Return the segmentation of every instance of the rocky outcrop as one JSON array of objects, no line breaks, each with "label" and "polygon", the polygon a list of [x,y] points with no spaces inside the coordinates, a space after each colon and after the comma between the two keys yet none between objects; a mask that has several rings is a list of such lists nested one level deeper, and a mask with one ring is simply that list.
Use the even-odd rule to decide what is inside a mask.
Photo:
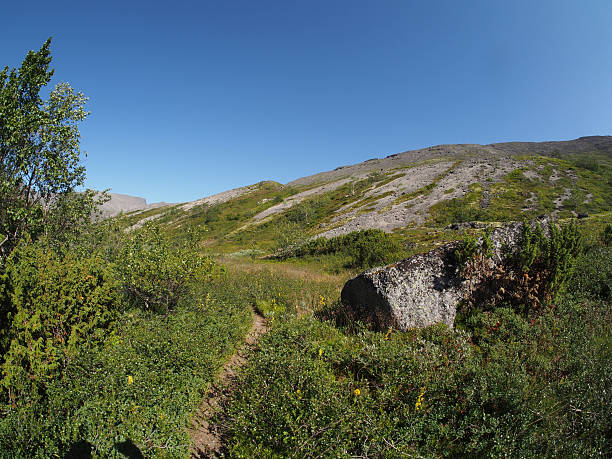
[{"label": "rocky outcrop", "polygon": [[405,330],[414,327],[421,327],[440,322],[452,326],[456,315],[456,305],[462,298],[462,281],[455,273],[456,267],[452,259],[456,244],[450,244],[424,254],[411,257],[395,264],[369,270],[348,281],[342,290],[341,297],[343,304],[350,309],[350,316],[369,324],[379,330],[390,328]]},{"label": "rocky outcrop", "polygon": [[[342,290],[341,299],[349,316],[369,324],[380,331],[390,327],[404,331],[414,327],[423,327],[437,323],[453,326],[458,304],[476,287],[474,279],[467,281],[461,276],[457,264],[455,253],[460,244],[456,242],[440,247],[424,254],[420,254],[390,265],[369,270],[348,281]],[[492,268],[502,263],[504,254],[515,251],[522,234],[522,223],[514,223],[493,231],[490,236],[492,247],[492,256],[487,262]],[[548,222],[542,221],[544,228]]]}]

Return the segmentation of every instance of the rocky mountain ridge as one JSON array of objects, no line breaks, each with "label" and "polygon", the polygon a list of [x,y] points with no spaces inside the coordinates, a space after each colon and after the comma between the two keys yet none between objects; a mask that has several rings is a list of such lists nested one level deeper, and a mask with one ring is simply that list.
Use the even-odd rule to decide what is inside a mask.
[{"label": "rocky mountain ridge", "polygon": [[135,210],[143,201],[130,203],[135,211],[130,218],[129,226],[163,217],[161,221],[175,229],[188,225],[205,226],[213,245],[236,241],[235,247],[247,240],[266,250],[282,229],[289,225],[288,232],[301,232],[307,237],[332,237],[363,229],[376,228],[388,232],[421,227],[442,228],[453,223],[469,221],[509,221],[546,213],[561,217],[612,210],[612,136],[590,136],[567,141],[543,142],[510,142],[485,145],[470,144],[440,145],[386,156],[297,179],[284,185],[269,181],[230,190],[190,202],[174,205],[155,204]]}]

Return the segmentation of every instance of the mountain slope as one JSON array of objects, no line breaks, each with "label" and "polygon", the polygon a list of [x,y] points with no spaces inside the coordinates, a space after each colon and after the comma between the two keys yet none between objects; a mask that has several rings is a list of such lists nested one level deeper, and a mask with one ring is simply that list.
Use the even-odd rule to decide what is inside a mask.
[{"label": "mountain slope", "polygon": [[177,206],[166,206],[131,216],[130,225],[142,218],[158,218],[173,231],[183,231],[185,227],[204,227],[208,244],[224,250],[253,249],[268,251],[284,232],[302,239],[314,236],[330,237],[367,228],[377,228],[390,232],[418,227],[443,228],[449,224],[474,220],[487,221],[507,221],[549,213],[561,217],[612,210],[612,136],[598,136],[558,142],[442,145],[390,155],[304,177],[283,185],[273,182],[264,182],[228,191]]}]

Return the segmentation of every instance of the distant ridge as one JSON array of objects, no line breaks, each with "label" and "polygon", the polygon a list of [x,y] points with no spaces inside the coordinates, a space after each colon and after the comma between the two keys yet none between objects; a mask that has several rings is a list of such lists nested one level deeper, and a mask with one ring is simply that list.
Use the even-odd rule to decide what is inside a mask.
[{"label": "distant ridge", "polygon": [[103,218],[107,218],[123,213],[146,210],[165,206],[169,203],[161,202],[148,204],[145,198],[115,193],[107,193],[110,195],[111,199],[102,205],[100,209]]}]

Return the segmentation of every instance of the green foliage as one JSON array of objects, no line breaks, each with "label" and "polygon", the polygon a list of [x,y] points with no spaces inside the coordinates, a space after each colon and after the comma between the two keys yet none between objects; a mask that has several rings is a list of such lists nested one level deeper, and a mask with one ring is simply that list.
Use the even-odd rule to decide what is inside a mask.
[{"label": "green foliage", "polygon": [[612,226],[611,224],[607,224],[605,228],[602,232],[601,239],[604,245],[608,246],[612,245]]},{"label": "green foliage", "polygon": [[307,226],[310,225],[323,216],[323,211],[329,200],[322,196],[321,198],[304,200],[300,203],[293,206],[286,212],[285,217],[287,221],[303,226]]},{"label": "green foliage", "polygon": [[12,403],[23,399],[36,400],[37,394],[44,391],[50,379],[58,377],[66,366],[79,352],[88,347],[101,345],[108,333],[116,316],[117,297],[115,285],[109,267],[99,255],[77,258],[70,254],[61,256],[41,244],[21,243],[12,253],[7,260],[2,282],[5,288],[5,295],[2,304],[2,320],[9,326],[3,327],[2,343],[6,352],[2,366],[3,374],[2,385]]},{"label": "green foliage", "polygon": [[385,232],[378,230],[362,230],[353,236],[346,245],[352,257],[350,266],[365,269],[390,263],[401,257],[402,248],[398,242]]},{"label": "green foliage", "polygon": [[487,231],[480,241],[468,236],[459,245],[454,254],[461,275],[468,281],[469,293],[462,304],[461,310],[478,309],[490,310],[503,305],[510,305],[518,312],[525,314],[535,312],[539,313],[562,293],[572,275],[575,261],[583,248],[582,233],[574,220],[568,224],[559,226],[552,222],[547,225],[547,235],[538,222],[534,224],[524,222],[521,226],[521,233],[516,243],[517,248],[507,247],[501,252],[502,259],[497,263],[492,263],[488,260],[493,256],[490,232]]},{"label": "green foliage", "polygon": [[[45,225],[53,212],[65,212],[70,206],[66,206],[63,196],[84,183],[85,171],[80,162],[78,123],[89,114],[83,109],[87,99],[81,93],[77,93],[66,83],[60,83],[51,91],[47,100],[41,99],[40,92],[50,81],[54,71],[49,68],[51,60],[49,38],[38,52],[30,51],[19,69],[3,69],[0,74],[0,257],[6,257],[24,234],[29,233],[33,238],[45,231]],[[92,203],[91,194],[81,195],[81,200]],[[72,206],[71,212],[91,210],[87,208]],[[81,214],[71,218],[79,220],[90,214]]]},{"label": "green foliage", "polygon": [[600,163],[598,162],[596,158],[590,155],[582,155],[573,161],[576,166],[585,169],[595,172],[599,171],[600,167]]},{"label": "green foliage", "polygon": [[297,223],[289,221],[281,221],[276,225],[275,230],[274,253],[276,253],[279,258],[285,257],[297,248],[304,244],[306,241],[306,235],[301,225]]},{"label": "green foliage", "polygon": [[561,292],[572,273],[574,262],[581,248],[582,235],[576,222],[572,221],[568,224],[560,226],[550,222],[548,236],[545,235],[540,225],[536,224],[535,228],[524,222],[521,243],[516,262],[522,273],[528,274],[532,277],[538,277],[540,286],[538,297],[542,300],[549,301]]},{"label": "green foliage", "polygon": [[56,196],[45,217],[44,230],[46,240],[57,250],[67,249],[71,246],[81,243],[86,233],[96,232],[94,222],[99,216],[99,207],[111,197],[105,192],[99,193],[92,190],[87,190],[83,192],[68,192]]},{"label": "green foliage", "polygon": [[612,247],[608,246],[594,246],[588,248],[586,252],[577,259],[572,275],[567,282],[567,289],[576,297],[588,299],[598,298],[602,300],[612,301]]},{"label": "green foliage", "polygon": [[366,229],[330,238],[318,238],[303,245],[290,254],[297,257],[313,256],[342,253],[348,258],[347,267],[365,269],[390,263],[402,257],[403,251],[401,246],[396,237],[377,229]]},{"label": "green foliage", "polygon": [[478,242],[478,236],[466,234],[461,240],[458,245],[454,252],[454,255],[457,266],[460,270],[465,267],[469,260],[473,259],[476,255],[480,253],[480,246]]},{"label": "green foliage", "polygon": [[198,236],[194,233],[186,235],[178,245],[174,245],[158,226],[153,224],[146,224],[142,229],[133,232],[123,246],[119,258],[121,262],[117,267],[122,289],[129,305],[138,307],[144,310],[166,314],[177,305],[179,301],[191,292],[194,283],[209,280],[216,273],[215,264],[211,259],[200,254],[198,248]]},{"label": "green foliage", "polygon": [[482,187],[478,184],[472,184],[468,193],[463,198],[453,198],[445,200],[433,205],[430,209],[430,222],[439,225],[447,225],[451,223],[461,223],[471,221],[483,220],[486,212],[478,205],[482,196]]},{"label": "green foliage", "polygon": [[250,307],[220,300],[214,287],[198,301],[201,306],[177,309],[166,317],[135,311],[122,315],[114,332],[102,347],[83,349],[70,361],[61,378],[55,378],[48,383],[46,400],[34,405],[20,405],[14,408],[4,407],[5,414],[0,422],[0,457],[31,458],[62,457],[79,442],[89,444],[95,457],[122,457],[120,444],[129,442],[146,457],[184,457],[188,455],[189,439],[185,430],[189,420],[219,368],[241,341],[252,321]]},{"label": "green foliage", "polygon": [[600,315],[610,307],[602,303],[575,304],[565,302],[555,314],[550,313],[531,323],[510,309],[504,308],[474,316],[469,328],[456,332],[440,325],[404,333],[376,333],[365,330],[351,334],[310,318],[292,319],[275,326],[265,338],[241,378],[240,389],[236,391],[224,422],[230,433],[230,454],[235,457],[369,457],[422,456],[426,457],[539,456],[585,456],[603,453],[611,446],[607,433],[611,409],[604,395],[612,382],[610,356],[610,316]]}]

